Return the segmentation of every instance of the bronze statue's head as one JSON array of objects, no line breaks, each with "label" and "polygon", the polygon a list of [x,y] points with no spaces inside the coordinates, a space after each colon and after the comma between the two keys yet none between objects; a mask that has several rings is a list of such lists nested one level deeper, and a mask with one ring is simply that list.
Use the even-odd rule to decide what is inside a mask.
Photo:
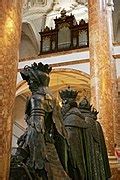
[{"label": "bronze statue's head", "polygon": [[89,102],[87,98],[85,96],[79,104],[79,109],[82,110],[86,110],[91,111],[91,107],[92,107]]},{"label": "bronze statue's head", "polygon": [[76,102],[76,98],[78,93],[79,92],[75,90],[70,88],[69,86],[67,89],[63,90],[62,89],[59,93],[62,100],[62,103],[65,104],[71,104],[71,105],[76,103],[73,102]]},{"label": "bronze statue's head", "polygon": [[25,79],[28,83],[29,87],[31,91],[37,90],[38,87],[43,86],[48,86],[49,84],[50,79],[49,74],[51,72],[52,68],[47,64],[43,65],[40,61],[40,63],[36,64],[38,63],[34,63],[30,66],[25,66],[24,69],[23,68],[20,72],[23,79],[24,81]]}]

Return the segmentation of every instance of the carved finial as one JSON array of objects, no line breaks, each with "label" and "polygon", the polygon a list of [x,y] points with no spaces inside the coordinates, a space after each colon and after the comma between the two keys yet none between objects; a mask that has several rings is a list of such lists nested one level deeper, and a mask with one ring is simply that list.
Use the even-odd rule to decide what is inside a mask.
[{"label": "carved finial", "polygon": [[50,29],[47,25],[44,30],[46,32],[50,30]]},{"label": "carved finial", "polygon": [[82,25],[86,23],[85,20],[81,19],[79,22],[79,24],[83,24]]},{"label": "carved finial", "polygon": [[64,8],[61,12],[61,17],[65,17],[66,15],[66,10]]}]

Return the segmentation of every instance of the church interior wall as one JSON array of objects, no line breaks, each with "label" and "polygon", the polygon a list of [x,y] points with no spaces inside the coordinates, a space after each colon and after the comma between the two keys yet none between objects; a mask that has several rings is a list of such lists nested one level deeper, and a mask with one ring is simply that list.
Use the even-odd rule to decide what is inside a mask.
[{"label": "church interior wall", "polygon": [[21,38],[20,53],[20,58],[22,58],[28,56],[36,55],[37,53],[36,48],[35,50],[34,44],[33,44],[28,36],[24,34],[23,33]]},{"label": "church interior wall", "polygon": [[[88,74],[89,76],[90,74],[90,63],[88,63],[90,62],[86,63],[85,62],[80,64],[75,64],[64,66],[60,66],[60,68],[68,68],[72,69],[79,70]],[[59,68],[59,67],[58,66],[58,68]]]},{"label": "church interior wall", "polygon": [[116,59],[116,68],[117,74],[117,78],[120,78],[120,67],[119,69],[120,65],[120,59]]},{"label": "church interior wall", "polygon": [[33,28],[30,23],[23,23],[22,26],[21,40],[19,52],[19,58],[20,58],[38,55],[39,48],[37,42],[37,41]]}]

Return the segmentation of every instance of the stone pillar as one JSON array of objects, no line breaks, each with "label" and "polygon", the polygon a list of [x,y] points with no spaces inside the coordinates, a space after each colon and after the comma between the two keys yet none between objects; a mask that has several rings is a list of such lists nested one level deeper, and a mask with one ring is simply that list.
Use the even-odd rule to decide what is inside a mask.
[{"label": "stone pillar", "polygon": [[18,55],[18,51],[20,39],[21,25],[21,18],[22,0],[17,1],[9,0],[0,0],[0,80],[1,84],[0,95],[0,180],[8,180],[11,149],[12,127],[13,122],[12,121],[12,112],[14,104],[15,95],[16,89],[16,77],[17,73]]},{"label": "stone pillar", "polygon": [[114,131],[113,124],[114,126],[113,119],[113,95],[112,82],[111,75],[112,77],[111,58],[111,51],[109,41],[108,25],[107,21],[106,0],[88,0],[89,16],[89,31],[90,51],[90,57],[91,77],[91,92],[92,102],[95,107],[99,112],[99,120],[103,128],[104,133],[108,150],[109,155],[113,155],[114,151]]},{"label": "stone pillar", "polygon": [[111,62],[112,74],[112,78],[113,94],[113,107],[114,123],[114,140],[118,147],[119,145],[120,147],[120,123],[118,115],[118,101],[119,101],[118,97],[117,80],[116,63],[116,62],[112,55],[113,47],[114,38],[112,37],[114,37],[113,32],[113,28],[112,13],[113,9],[114,11],[113,0],[108,0],[107,5],[107,13],[108,29],[109,37],[109,41],[111,52]]},{"label": "stone pillar", "polygon": [[116,121],[115,122],[115,143],[117,144],[117,148],[118,146],[120,150],[120,93],[117,98],[117,112],[118,112]]}]

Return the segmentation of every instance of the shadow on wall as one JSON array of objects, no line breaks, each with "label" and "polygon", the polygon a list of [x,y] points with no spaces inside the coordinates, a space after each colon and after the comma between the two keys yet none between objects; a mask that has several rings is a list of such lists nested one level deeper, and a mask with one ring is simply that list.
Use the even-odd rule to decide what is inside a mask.
[{"label": "shadow on wall", "polygon": [[20,47],[19,51],[20,59],[27,57],[29,57],[33,56],[38,55],[39,51],[39,49],[35,34],[30,24],[26,23],[23,23],[22,25],[22,29],[21,40]]},{"label": "shadow on wall", "polygon": [[[115,41],[120,42],[120,21],[119,19],[117,26],[116,36],[115,37]],[[120,17],[120,16],[119,15],[119,17]]]}]

